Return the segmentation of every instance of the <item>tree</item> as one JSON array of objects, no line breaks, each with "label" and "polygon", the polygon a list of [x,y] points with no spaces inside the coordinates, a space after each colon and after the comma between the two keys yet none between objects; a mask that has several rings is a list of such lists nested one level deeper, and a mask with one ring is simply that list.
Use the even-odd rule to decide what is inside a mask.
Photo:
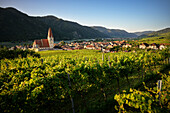
[{"label": "tree", "polygon": [[65,42],[63,41],[59,42],[63,45],[65,45]]},{"label": "tree", "polygon": [[120,48],[119,46],[115,46],[109,50],[113,51],[117,51],[121,49]]}]

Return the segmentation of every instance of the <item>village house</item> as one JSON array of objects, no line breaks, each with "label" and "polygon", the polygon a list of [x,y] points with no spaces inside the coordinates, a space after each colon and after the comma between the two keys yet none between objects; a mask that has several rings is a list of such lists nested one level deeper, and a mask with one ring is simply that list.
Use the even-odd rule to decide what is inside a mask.
[{"label": "village house", "polygon": [[84,49],[84,46],[82,45],[76,45],[78,46],[74,47],[75,50],[79,50]]},{"label": "village house", "polygon": [[83,47],[86,49],[94,49],[96,48],[92,45],[88,45]]},{"label": "village house", "polygon": [[129,48],[127,47],[131,48],[133,46],[129,44],[126,44],[121,47]]},{"label": "village house", "polygon": [[158,49],[158,45],[155,43],[154,43],[150,45],[149,46],[148,48],[157,50]]},{"label": "village house", "polygon": [[111,45],[115,44],[113,42],[109,42],[110,46]]},{"label": "village house", "polygon": [[161,50],[167,48],[165,45],[166,44],[160,44],[159,49]]},{"label": "village house", "polygon": [[75,50],[73,48],[67,45],[64,45],[60,47],[64,50]]},{"label": "village house", "polygon": [[68,46],[73,46],[73,44],[68,44]]},{"label": "village house", "polygon": [[119,46],[121,46],[122,42],[118,41],[114,41],[114,43],[115,43]]},{"label": "village house", "polygon": [[108,43],[101,43],[102,48],[103,47],[107,47]]},{"label": "village house", "polygon": [[115,41],[113,42],[118,44],[119,42],[120,41]]},{"label": "village house", "polygon": [[96,50],[98,50],[102,51],[102,47],[97,47]]},{"label": "village house", "polygon": [[110,48],[113,48],[113,45],[109,45],[106,47]]},{"label": "village house", "polygon": [[145,43],[141,43],[143,44],[139,45],[139,48],[141,49],[145,49],[150,46],[148,45],[150,44]]},{"label": "village house", "polygon": [[113,44],[113,48],[115,46],[117,46],[117,44]]},{"label": "village house", "polygon": [[10,48],[8,49],[10,50],[16,50],[17,48],[18,47],[14,46]]},{"label": "village house", "polygon": [[48,33],[47,39],[34,40],[33,45],[33,49],[36,51],[49,50],[53,49],[54,45],[54,39],[51,28],[49,28]]},{"label": "village house", "polygon": [[107,53],[110,52],[110,48],[105,48],[107,49],[103,49],[103,52]]}]

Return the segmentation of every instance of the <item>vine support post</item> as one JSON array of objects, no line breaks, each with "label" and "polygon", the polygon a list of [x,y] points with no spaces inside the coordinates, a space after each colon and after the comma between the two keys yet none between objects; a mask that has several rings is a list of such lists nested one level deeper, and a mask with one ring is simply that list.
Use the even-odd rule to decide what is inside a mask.
[{"label": "vine support post", "polygon": [[87,57],[85,57],[85,61],[87,61]]},{"label": "vine support post", "polygon": [[158,80],[157,89],[159,92],[159,103],[161,106],[161,90],[162,84],[162,80]]},{"label": "vine support post", "polygon": [[108,60],[110,63],[110,56],[108,56]]},{"label": "vine support post", "polygon": [[142,81],[144,81],[144,65],[142,65]]},{"label": "vine support post", "polygon": [[[70,95],[72,105],[73,113],[75,113],[74,104],[74,102],[72,96]],[[71,89],[71,83],[69,74],[67,72],[69,84],[69,88]]]},{"label": "vine support post", "polygon": [[43,59],[41,59],[42,65],[43,63]]},{"label": "vine support post", "polygon": [[109,68],[111,68],[111,63],[109,61]]},{"label": "vine support post", "polygon": [[102,53],[102,61],[104,61],[104,53]]},{"label": "vine support post", "polygon": [[111,67],[110,58],[110,56],[108,56],[109,65],[109,69]]}]

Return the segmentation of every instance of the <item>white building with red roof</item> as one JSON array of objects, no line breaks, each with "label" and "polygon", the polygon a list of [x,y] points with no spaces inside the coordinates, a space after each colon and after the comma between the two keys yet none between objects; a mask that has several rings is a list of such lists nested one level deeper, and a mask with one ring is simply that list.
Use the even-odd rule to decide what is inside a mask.
[{"label": "white building with red roof", "polygon": [[87,45],[83,47],[86,49],[94,49],[96,48],[92,45]]},{"label": "white building with red roof", "polygon": [[160,44],[159,49],[161,50],[167,48],[165,45],[166,44]]},{"label": "white building with red roof", "polygon": [[51,28],[48,29],[48,34],[47,39],[34,40],[33,44],[33,48],[35,48],[36,50],[36,48],[41,50],[46,49],[52,49],[54,46],[54,39]]}]

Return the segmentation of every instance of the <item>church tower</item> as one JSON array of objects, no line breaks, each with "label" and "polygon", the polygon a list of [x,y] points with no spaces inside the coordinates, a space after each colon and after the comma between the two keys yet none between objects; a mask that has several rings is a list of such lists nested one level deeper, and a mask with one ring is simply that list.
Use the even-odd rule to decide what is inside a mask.
[{"label": "church tower", "polygon": [[49,43],[49,47],[52,48],[54,47],[54,39],[51,28],[49,28],[48,31],[48,37],[47,38]]}]

